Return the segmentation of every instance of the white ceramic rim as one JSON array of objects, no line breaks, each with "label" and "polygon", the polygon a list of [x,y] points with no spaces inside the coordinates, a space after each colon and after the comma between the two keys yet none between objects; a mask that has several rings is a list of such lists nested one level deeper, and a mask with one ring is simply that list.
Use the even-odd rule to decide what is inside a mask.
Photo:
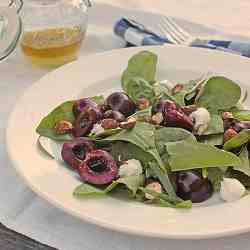
[{"label": "white ceramic rim", "polygon": [[[22,121],[20,119],[20,114],[24,114],[29,113],[30,116],[37,112],[30,110],[26,102],[30,99],[37,98],[47,92],[46,88],[52,80],[64,79],[65,81],[69,81],[69,75],[83,69],[85,70],[87,79],[98,69],[99,73],[86,84],[90,85],[95,82],[102,81],[102,75],[104,75],[111,67],[114,75],[121,71],[126,65],[129,57],[137,52],[146,49],[157,53],[162,60],[166,63],[163,68],[175,66],[182,70],[200,71],[206,67],[206,71],[214,71],[245,83],[250,81],[249,71],[250,65],[249,59],[227,53],[195,48],[191,48],[180,46],[165,46],[155,47],[131,48],[106,52],[83,58],[77,61],[67,65],[51,73],[44,77],[28,89],[24,95],[19,99],[15,108],[9,118],[7,130],[7,150],[11,160],[18,173],[23,177],[28,186],[40,196],[55,206],[60,208],[67,212],[84,220],[109,229],[126,233],[152,237],[182,239],[191,239],[212,238],[237,234],[250,231],[250,220],[247,216],[243,216],[250,206],[250,196],[246,197],[235,203],[225,203],[214,206],[204,207],[199,207],[186,211],[167,208],[156,208],[144,205],[127,203],[125,208],[122,207],[123,203],[117,201],[117,205],[121,211],[129,211],[125,218],[114,213],[111,218],[110,211],[105,211],[105,217],[93,215],[77,210],[63,200],[63,194],[55,197],[47,190],[42,189],[39,185],[40,178],[35,180],[29,175],[29,171],[24,171],[24,163],[18,158],[25,154],[29,154],[26,148],[29,147],[29,140],[20,142],[20,138],[15,137],[17,121],[26,123],[27,119],[24,115]],[[41,117],[49,111],[54,104],[49,105],[45,102],[34,104],[39,108],[44,107],[45,111],[39,115]],[[94,201],[85,201],[85,205],[95,208]],[[101,200],[95,202],[100,205],[112,201],[108,197],[107,201]],[[63,99],[59,92],[55,99],[55,103]],[[134,211],[135,207],[139,207],[140,213],[130,214],[130,211]],[[66,92],[70,90],[71,87],[62,85]],[[154,216],[160,216],[156,221],[151,218],[152,212]],[[22,154],[14,146],[22,146]],[[137,221],[139,215],[143,217],[143,221]],[[79,94],[74,90],[70,95],[75,95]],[[39,156],[34,155],[35,159],[40,159]],[[74,205],[78,202],[82,204],[82,201],[77,201]],[[65,174],[65,180],[68,180]],[[206,221],[205,225],[201,224]],[[22,106],[25,102],[26,106]],[[195,216],[192,220],[191,216]],[[180,219],[185,220],[181,222]]]}]

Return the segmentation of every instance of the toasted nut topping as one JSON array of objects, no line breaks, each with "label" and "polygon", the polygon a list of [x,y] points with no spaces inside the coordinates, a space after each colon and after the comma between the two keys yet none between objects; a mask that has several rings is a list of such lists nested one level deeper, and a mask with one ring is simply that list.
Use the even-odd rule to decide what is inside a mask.
[{"label": "toasted nut topping", "polygon": [[224,132],[224,142],[228,141],[229,140],[235,136],[237,135],[237,133],[234,129],[230,128],[228,129]]},{"label": "toasted nut topping", "polygon": [[160,112],[156,113],[156,114],[152,116],[151,121],[152,123],[158,125],[162,123],[164,119],[162,113],[163,112]]},{"label": "toasted nut topping", "polygon": [[224,120],[229,119],[233,119],[234,118],[232,113],[230,112],[224,112],[222,115],[222,117]]},{"label": "toasted nut topping", "polygon": [[56,134],[60,135],[65,134],[71,132],[71,131],[73,128],[72,122],[71,124],[70,122],[63,120],[56,122],[54,128]]},{"label": "toasted nut topping", "polygon": [[[153,182],[149,184],[145,187],[148,189],[154,191],[158,193],[162,193],[162,187],[160,183],[158,182]],[[146,193],[145,197],[148,199],[152,200],[153,199],[155,198],[151,195]]]},{"label": "toasted nut topping", "polygon": [[176,95],[178,93],[183,90],[184,86],[183,84],[177,84],[172,88],[171,93],[172,91],[172,95]]},{"label": "toasted nut topping", "polygon": [[106,118],[108,119],[103,119],[101,123],[101,126],[105,129],[114,129],[118,127],[119,127],[119,123],[114,119]]},{"label": "toasted nut topping", "polygon": [[150,105],[149,99],[148,101],[146,98],[140,98],[137,102],[137,107],[141,110],[148,108]]},{"label": "toasted nut topping", "polygon": [[122,122],[120,123],[120,127],[126,129],[132,129],[136,124],[136,119],[133,117],[132,117],[127,120],[128,121]]}]

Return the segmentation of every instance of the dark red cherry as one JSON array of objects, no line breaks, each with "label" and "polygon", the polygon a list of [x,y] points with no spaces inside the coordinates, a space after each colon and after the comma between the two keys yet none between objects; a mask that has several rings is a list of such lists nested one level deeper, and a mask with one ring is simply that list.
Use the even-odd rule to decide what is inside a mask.
[{"label": "dark red cherry", "polygon": [[181,171],[176,174],[176,179],[177,195],[184,200],[190,200],[195,203],[203,202],[211,197],[213,193],[213,190],[211,182],[207,179],[205,179],[200,176],[196,173],[191,171]]},{"label": "dark red cherry", "polygon": [[78,169],[79,174],[83,181],[92,184],[98,185],[102,185],[111,183],[118,174],[118,168],[116,163],[112,156],[107,152],[102,150],[95,150],[88,153],[85,159],[80,165]]},{"label": "dark red cherry", "polygon": [[66,141],[63,145],[61,154],[63,159],[68,165],[74,169],[77,169],[82,161],[85,159],[87,153],[94,149],[95,147],[92,141],[86,138],[75,138],[75,139],[68,141]]},{"label": "dark red cherry", "polygon": [[107,97],[106,102],[106,103],[110,108],[111,109],[115,111],[119,111],[121,113],[126,117],[130,116],[131,115],[135,112],[136,108],[136,104],[130,99],[130,97],[123,92],[115,92],[111,94],[111,95]]}]

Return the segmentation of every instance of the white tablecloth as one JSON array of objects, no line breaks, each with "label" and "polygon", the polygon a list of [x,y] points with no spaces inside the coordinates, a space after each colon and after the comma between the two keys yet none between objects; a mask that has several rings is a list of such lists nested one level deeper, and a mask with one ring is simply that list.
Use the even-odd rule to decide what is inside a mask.
[{"label": "white tablecloth", "polygon": [[[24,60],[18,49],[11,57],[0,64],[0,98],[1,102],[0,109],[0,195],[0,221],[12,229],[47,244],[63,250],[142,250],[163,250],[167,249],[176,250],[182,249],[189,250],[235,250],[248,250],[250,243],[250,234],[212,240],[192,241],[161,240],[131,236],[110,231],[88,224],[73,217],[52,206],[34,194],[15,173],[6,153],[5,132],[8,116],[18,97],[35,81],[49,71],[32,67],[28,62]],[[185,27],[195,33],[206,35],[211,34],[219,36],[225,36],[224,31],[250,35],[250,18],[248,14],[250,4],[249,0],[241,0],[237,1],[231,0],[217,2],[212,0],[178,0],[174,1],[168,0],[106,0],[120,6],[133,7],[133,12],[103,4],[96,4],[90,12],[90,24],[88,36],[81,56],[88,54],[122,47],[125,43],[112,35],[112,23],[122,16],[129,15],[142,21],[156,27],[159,16],[137,12],[136,8],[147,8],[153,11],[159,11],[185,19],[180,21]],[[213,27],[221,28],[223,32],[215,32]],[[205,25],[193,24],[185,20],[193,21]]]}]

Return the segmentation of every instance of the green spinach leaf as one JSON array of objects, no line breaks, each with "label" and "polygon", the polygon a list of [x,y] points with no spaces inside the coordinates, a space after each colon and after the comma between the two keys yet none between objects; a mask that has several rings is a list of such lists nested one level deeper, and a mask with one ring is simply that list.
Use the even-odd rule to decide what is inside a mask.
[{"label": "green spinach leaf", "polygon": [[128,142],[120,141],[116,141],[112,143],[111,149],[111,153],[112,155],[116,161],[126,161],[130,159],[136,159],[140,161],[144,167],[146,167],[148,163],[154,159],[153,156],[147,153],[139,147],[134,144]]},{"label": "green spinach leaf", "polygon": [[221,115],[213,114],[211,114],[211,120],[209,124],[208,129],[204,132],[203,136],[204,135],[219,134],[224,133],[224,128],[223,121],[221,117]]},{"label": "green spinach leaf", "polygon": [[116,128],[114,129],[107,129],[102,132],[98,134],[90,134],[89,137],[94,140],[102,140],[100,139],[104,138],[118,133],[123,130],[120,128]]},{"label": "green spinach leaf", "polygon": [[250,178],[249,176],[244,174],[243,172],[234,170],[235,169],[230,168],[229,169],[226,174],[226,177],[233,178],[235,178],[241,182],[246,188],[250,188]]},{"label": "green spinach leaf", "polygon": [[57,107],[45,117],[42,120],[36,130],[36,131],[39,135],[47,137],[56,140],[69,140],[73,138],[70,134],[60,135],[56,134],[54,130],[55,123],[61,120],[65,120],[71,122],[73,122],[75,118],[72,110],[74,102],[75,101],[68,101],[63,103]]},{"label": "green spinach leaf", "polygon": [[118,186],[118,184],[122,184],[126,186],[132,193],[132,194],[134,197],[139,187],[144,185],[144,183],[145,179],[143,175],[139,175],[141,176],[132,176],[121,178],[113,182],[116,183]]},{"label": "green spinach leaf", "polygon": [[176,171],[193,169],[214,167],[237,166],[241,164],[241,160],[237,156],[232,153],[225,151],[219,149],[211,145],[200,143],[193,141],[179,141],[181,142],[169,143],[166,144],[168,154],[170,155],[169,160],[169,164],[172,171]]},{"label": "green spinach leaf", "polygon": [[201,170],[201,174],[203,178],[207,178],[208,172],[208,168],[202,168]]},{"label": "green spinach leaf", "polygon": [[[185,201],[183,201],[178,203],[171,208],[177,208],[188,209],[192,208],[192,202],[189,200]],[[169,203],[163,200],[164,199],[159,199],[159,203],[158,201],[159,205],[161,205],[163,207],[171,207],[167,204]]]},{"label": "green spinach leaf", "polygon": [[142,78],[138,77],[133,77],[135,78],[131,78],[129,82],[127,82],[125,91],[130,98],[135,102],[137,102],[140,98],[144,98],[150,101],[151,104],[153,104],[155,100],[155,94],[152,85],[148,82]]},{"label": "green spinach leaf", "polygon": [[186,93],[185,97],[185,101],[192,101],[190,100],[194,98],[194,97],[198,95],[199,90],[201,89],[202,85],[204,85],[208,77],[208,74],[205,74],[198,78],[193,80],[191,80],[186,84],[189,84],[189,86],[194,86]]},{"label": "green spinach leaf", "polygon": [[127,130],[123,130],[119,133],[106,138],[105,139],[105,140],[112,141],[126,141],[136,145],[146,152],[150,153],[155,150],[155,146],[154,137],[155,126],[151,124],[143,122],[137,122],[135,127],[133,129]]},{"label": "green spinach leaf", "polygon": [[139,175],[141,176],[132,176],[121,178],[118,179],[114,181],[108,186],[104,189],[97,188],[93,186],[86,183],[84,183],[80,185],[74,190],[73,195],[78,196],[84,197],[87,196],[102,196],[107,194],[117,187],[117,185],[122,184],[126,186],[132,193],[133,197],[135,195],[137,191],[140,186],[144,185],[144,180],[145,180],[143,175]]},{"label": "green spinach leaf", "polygon": [[162,154],[166,153],[165,144],[169,142],[174,142],[188,139],[189,138],[191,140],[196,140],[195,136],[193,134],[186,130],[181,128],[169,127],[159,127],[155,132],[155,141],[157,149],[160,155],[164,155]]},{"label": "green spinach leaf", "polygon": [[207,168],[207,177],[211,182],[213,186],[214,191],[217,192],[220,190],[221,184],[221,183],[223,180],[224,173],[223,172],[220,168]]},{"label": "green spinach leaf", "polygon": [[241,121],[250,121],[250,111],[248,110],[240,110],[232,112],[233,113],[233,117],[238,120]]},{"label": "green spinach leaf", "polygon": [[159,98],[167,99],[175,102],[178,103],[178,102],[172,94],[171,91],[171,90],[164,82],[166,81],[158,81],[160,82],[156,82],[153,86],[153,88],[156,98],[160,99]]},{"label": "green spinach leaf", "polygon": [[147,203],[154,204],[161,207],[179,208],[182,208],[187,209],[192,208],[192,202],[190,200],[186,201],[181,201],[183,202],[178,203],[175,205],[169,202],[157,197],[155,197],[152,201],[148,201]]},{"label": "green spinach leaf", "polygon": [[241,165],[233,167],[235,168],[233,169],[244,173],[245,175],[250,176],[250,170],[249,157],[248,150],[246,146],[245,145],[242,149],[240,154],[239,157],[241,159],[242,163]]},{"label": "green spinach leaf", "polygon": [[103,190],[99,188],[97,188],[89,184],[85,183],[82,184],[76,187],[73,193],[73,195],[78,196],[83,196],[81,197],[90,196],[102,196],[106,194],[105,190]]},{"label": "green spinach leaf", "polygon": [[199,136],[198,141],[202,143],[208,144],[216,146],[220,146],[223,145],[224,139],[224,137],[222,133],[221,134],[217,134],[205,135]]},{"label": "green spinach leaf", "polygon": [[[71,134],[67,134],[61,135],[55,133],[54,128],[55,125],[57,121],[64,120],[73,123],[75,119],[73,112],[73,107],[74,101],[66,101],[58,106],[53,110],[45,117],[42,119],[40,123],[36,129],[36,131],[39,135],[47,137],[56,140],[61,140],[61,141],[73,139]],[[97,95],[99,96],[94,96],[90,98],[98,104],[100,104],[104,103],[104,97],[101,95]]]},{"label": "green spinach leaf", "polygon": [[128,63],[127,69],[123,72],[122,79],[122,87],[125,92],[127,92],[127,85],[134,77],[138,77],[142,78],[148,82],[154,82],[155,80],[157,61],[157,55],[149,51],[143,51],[138,53],[131,58]]},{"label": "green spinach leaf", "polygon": [[172,98],[174,99],[171,93],[171,89],[165,84],[165,81],[158,81],[154,83],[153,87],[156,97],[159,98],[163,96],[163,95],[167,95],[165,96],[170,98],[167,99],[172,99]]},{"label": "green spinach leaf", "polygon": [[145,152],[150,154],[155,159],[158,164],[156,168],[160,167],[159,168],[164,174],[160,176],[157,175],[161,172],[156,173],[157,177],[159,178],[162,183],[162,184],[165,189],[172,197],[176,198],[176,195],[174,189],[170,180],[167,173],[166,167],[163,162],[157,150],[155,143],[155,126],[151,124],[142,122],[137,122],[136,126],[133,129],[129,130],[124,130],[117,134],[104,139],[110,141],[125,141],[134,144],[140,148]]},{"label": "green spinach leaf", "polygon": [[194,90],[195,92],[195,87],[197,83],[195,82],[189,81],[191,82],[189,82],[185,84],[183,84],[183,89],[181,91],[174,95],[174,97],[177,103],[182,106],[185,106],[185,102],[186,96],[188,96],[191,92],[192,94]]},{"label": "green spinach leaf", "polygon": [[241,95],[241,89],[238,84],[237,84],[231,80],[221,76],[216,76],[218,77],[212,77],[208,80],[203,89],[202,93],[198,99],[197,101],[197,105],[204,107],[211,111],[216,113],[220,110],[227,110],[233,107],[237,104],[240,99]]},{"label": "green spinach leaf", "polygon": [[249,141],[250,139],[250,129],[245,129],[243,130],[235,136],[226,142],[225,141],[224,147],[223,145],[224,150],[230,150],[234,148],[237,148],[243,145]]},{"label": "green spinach leaf", "polygon": [[137,118],[135,119],[138,121],[145,121],[152,116],[151,115],[152,106],[149,107],[145,109],[141,110],[140,110],[130,116],[131,117]]},{"label": "green spinach leaf", "polygon": [[188,201],[184,201],[180,199],[172,200],[167,194],[161,193],[156,192],[150,189],[140,187],[139,189],[145,194],[149,194],[155,198],[152,201],[152,202],[160,205],[165,207],[180,208],[190,208],[192,207],[192,203],[189,199]]}]

